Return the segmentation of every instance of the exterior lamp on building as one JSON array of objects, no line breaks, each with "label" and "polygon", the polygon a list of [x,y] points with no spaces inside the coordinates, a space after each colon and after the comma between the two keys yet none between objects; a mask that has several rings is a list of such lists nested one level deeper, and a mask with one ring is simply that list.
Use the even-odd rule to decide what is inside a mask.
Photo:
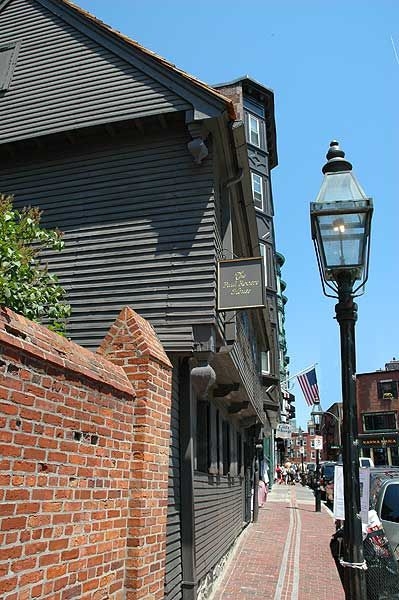
[{"label": "exterior lamp on building", "polygon": [[[319,447],[316,447],[316,461],[315,484],[315,512],[321,512],[321,501],[320,478],[320,451]],[[315,436],[320,436],[320,428],[321,420],[323,413],[319,403],[314,405],[311,412],[311,418],[314,425],[315,431]]]},{"label": "exterior lamp on building", "polygon": [[[344,530],[344,584],[346,600],[361,600],[367,597],[361,528],[357,417],[355,390],[356,356],[355,351],[355,324],[357,317],[357,307],[353,298],[363,293],[368,274],[370,229],[373,207],[372,200],[366,196],[352,172],[352,165],[344,158],[345,154],[340,148],[338,142],[332,141],[327,156],[327,162],[322,169],[324,178],[318,197],[310,206],[311,228],[324,294],[338,299],[335,310],[340,329],[343,415],[342,440],[343,444],[344,500],[345,515]],[[335,293],[328,293],[327,288]]]}]

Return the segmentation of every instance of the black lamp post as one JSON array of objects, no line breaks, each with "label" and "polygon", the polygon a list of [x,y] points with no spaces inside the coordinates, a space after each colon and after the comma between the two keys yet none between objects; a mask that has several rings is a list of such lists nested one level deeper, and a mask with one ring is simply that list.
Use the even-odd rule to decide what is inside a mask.
[{"label": "black lamp post", "polygon": [[[344,525],[344,583],[346,600],[362,600],[367,597],[365,578],[360,508],[359,462],[357,416],[355,389],[356,358],[355,353],[355,324],[357,317],[357,306],[354,302],[354,297],[363,293],[368,274],[370,229],[373,207],[371,199],[366,196],[352,172],[352,165],[344,159],[345,155],[337,141],[332,141],[327,156],[327,163],[323,166],[324,179],[316,202],[310,204],[311,227],[324,293],[328,296],[338,299],[335,310],[340,329],[343,414],[342,441],[343,449],[344,497],[345,520]],[[334,294],[328,293],[325,288],[332,290]]]},{"label": "black lamp post", "polygon": [[304,473],[304,455],[303,438],[303,434],[301,429],[300,428],[299,433],[300,448],[301,466],[301,474],[303,477]]},{"label": "black lamp post", "polygon": [[[320,453],[319,448],[316,448],[316,461],[315,484],[315,512],[321,512],[321,501],[320,478]],[[322,413],[321,408],[319,411],[319,404],[315,404],[312,410],[311,415],[315,430],[315,436],[320,434],[320,429],[321,417]]]}]

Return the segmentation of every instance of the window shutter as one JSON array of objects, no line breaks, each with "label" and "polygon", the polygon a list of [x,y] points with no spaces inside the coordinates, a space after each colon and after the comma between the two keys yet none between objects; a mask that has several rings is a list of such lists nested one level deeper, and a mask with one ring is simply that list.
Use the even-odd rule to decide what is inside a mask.
[{"label": "window shutter", "polygon": [[264,121],[262,119],[260,122],[260,148],[264,150],[267,150],[266,133],[266,125]]},{"label": "window shutter", "polygon": [[0,91],[4,91],[8,89],[11,81],[12,76],[17,60],[20,46],[20,42],[11,42],[11,43],[0,45]]},{"label": "window shutter", "polygon": [[246,138],[247,142],[249,139],[249,121],[248,114],[245,110],[244,115],[244,121]]}]

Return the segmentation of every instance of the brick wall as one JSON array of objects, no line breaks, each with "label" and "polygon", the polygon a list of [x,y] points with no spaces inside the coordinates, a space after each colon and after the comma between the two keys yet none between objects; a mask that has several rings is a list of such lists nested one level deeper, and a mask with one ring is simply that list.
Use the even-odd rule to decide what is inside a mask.
[{"label": "brick wall", "polygon": [[242,121],[244,120],[243,105],[243,97],[242,88],[241,84],[234,84],[216,88],[219,92],[223,94],[233,102],[235,113],[236,111],[236,119]]},{"label": "brick wall", "polygon": [[395,398],[389,399],[382,399],[378,397],[378,390],[377,385],[379,381],[390,380],[399,381],[399,371],[386,371],[382,371],[359,374],[356,377],[356,393],[357,403],[358,425],[359,434],[364,432],[362,418],[363,413],[398,411],[399,400]]},{"label": "brick wall", "polygon": [[136,397],[136,411],[135,436],[128,524],[128,545],[126,591],[126,600],[163,598],[164,586],[168,484],[172,366],[150,324],[129,308],[125,308],[110,330],[99,350],[104,355],[123,368],[135,387]]},{"label": "brick wall", "polygon": [[[0,596],[4,600],[65,600],[74,598],[84,600],[162,598],[163,589],[167,491],[167,450],[169,430],[170,383],[170,364],[150,326],[129,308],[123,311],[101,347],[101,354],[93,354],[42,327],[4,309],[0,313]],[[155,462],[159,443],[161,457]],[[159,496],[154,500],[155,487]]]}]

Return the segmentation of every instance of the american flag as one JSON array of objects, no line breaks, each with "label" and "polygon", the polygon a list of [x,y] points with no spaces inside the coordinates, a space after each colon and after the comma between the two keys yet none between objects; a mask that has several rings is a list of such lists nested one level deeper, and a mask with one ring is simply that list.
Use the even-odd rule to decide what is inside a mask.
[{"label": "american flag", "polygon": [[308,406],[311,406],[320,402],[319,392],[315,368],[312,369],[302,374],[297,376],[299,383]]}]

